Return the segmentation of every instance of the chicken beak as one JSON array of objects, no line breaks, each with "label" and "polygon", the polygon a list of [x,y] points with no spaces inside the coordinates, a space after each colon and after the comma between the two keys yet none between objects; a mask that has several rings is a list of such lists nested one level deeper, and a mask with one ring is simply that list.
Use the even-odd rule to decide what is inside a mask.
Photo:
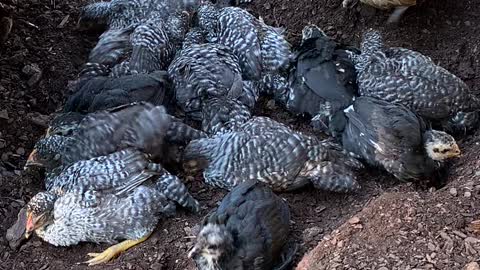
[{"label": "chicken beak", "polygon": [[34,230],[34,226],[35,226],[34,222],[33,215],[32,213],[28,213],[27,216],[26,227],[25,238],[28,239],[31,235]]},{"label": "chicken beak", "polygon": [[454,150],[456,154],[456,156],[457,158],[462,156],[461,150],[460,149],[458,145],[456,145],[454,146]]},{"label": "chicken beak", "polygon": [[38,161],[38,151],[35,149],[33,149],[28,158],[24,167],[24,170],[28,169],[29,167],[38,166],[43,166],[43,164]]}]

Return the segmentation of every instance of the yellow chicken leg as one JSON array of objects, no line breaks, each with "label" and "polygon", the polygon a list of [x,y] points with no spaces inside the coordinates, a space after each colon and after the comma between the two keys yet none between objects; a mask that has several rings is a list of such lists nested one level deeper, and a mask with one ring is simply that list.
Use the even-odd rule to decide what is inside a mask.
[{"label": "yellow chicken leg", "polygon": [[100,253],[88,253],[87,255],[94,258],[90,259],[84,263],[88,263],[89,266],[108,262],[109,261],[117,256],[122,252],[127,250],[132,247],[141,243],[148,239],[150,235],[150,234],[146,236],[137,240],[126,240],[122,242],[112,246],[106,249],[104,252]]}]

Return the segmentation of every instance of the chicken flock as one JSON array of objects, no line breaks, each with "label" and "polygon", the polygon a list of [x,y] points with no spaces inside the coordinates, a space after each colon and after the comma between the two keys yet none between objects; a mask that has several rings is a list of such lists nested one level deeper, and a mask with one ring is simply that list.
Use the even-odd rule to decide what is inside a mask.
[{"label": "chicken flock", "polygon": [[[368,167],[383,169],[400,180],[423,181],[432,178],[447,160],[461,155],[453,135],[460,136],[478,126],[480,102],[463,81],[422,54],[405,48],[387,47],[379,32],[371,29],[366,32],[360,45],[339,44],[314,25],[304,26],[301,44],[294,49],[286,40],[284,30],[270,26],[237,5],[251,1],[167,0],[114,0],[86,5],[82,10],[79,24],[89,21],[107,25],[76,80],[69,86],[71,93],[61,112],[52,120],[46,134],[36,144],[24,167],[45,167],[45,190],[35,195],[27,204],[25,234],[27,238],[33,233],[54,246],[71,246],[83,241],[114,244],[102,253],[90,253],[89,265],[108,262],[120,253],[148,239],[161,219],[174,216],[178,206],[197,214],[202,208],[181,179],[168,170],[170,164],[180,164],[187,174],[202,172],[205,183],[229,191],[217,208],[205,217],[192,249],[186,256],[192,258],[199,269],[286,269],[297,251],[289,238],[290,216],[288,204],[276,194],[310,186],[330,192],[357,192],[362,188],[358,173]],[[330,135],[327,140],[297,131],[272,119],[253,115],[253,109],[261,95],[268,95],[293,114],[310,115],[313,128]]]}]

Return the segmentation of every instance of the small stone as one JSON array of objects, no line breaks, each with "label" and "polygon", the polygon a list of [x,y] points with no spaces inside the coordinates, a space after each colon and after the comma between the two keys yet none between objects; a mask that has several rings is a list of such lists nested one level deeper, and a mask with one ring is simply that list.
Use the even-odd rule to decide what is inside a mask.
[{"label": "small stone", "polygon": [[9,118],[7,110],[1,110],[0,113],[0,118],[2,119],[9,120]]},{"label": "small stone", "polygon": [[450,190],[449,191],[452,196],[457,196],[458,192],[457,194],[457,189],[455,188],[450,188]]},{"label": "small stone", "polygon": [[24,155],[25,153],[25,149],[21,147],[19,147],[16,151],[17,154],[20,155]]},{"label": "small stone", "polygon": [[347,223],[352,224],[356,224],[360,223],[360,219],[357,217],[353,217],[347,221],[349,222]]},{"label": "small stone", "polygon": [[319,227],[312,227],[304,230],[303,234],[303,238],[305,242],[309,242],[315,239],[312,238],[314,238],[320,234],[323,233],[323,229]]},{"label": "small stone", "polygon": [[1,156],[1,160],[4,161],[4,162],[9,160],[9,153],[3,153]]},{"label": "small stone", "polygon": [[472,263],[468,263],[465,267],[464,269],[467,270],[480,270],[480,265],[476,262],[470,262]]},{"label": "small stone", "polygon": [[436,250],[436,246],[432,243],[428,243],[428,245],[427,245],[429,250],[431,251],[435,251]]},{"label": "small stone", "polygon": [[3,140],[0,140],[0,149],[1,149],[5,148],[6,144],[7,143]]},{"label": "small stone", "polygon": [[30,76],[30,78],[27,83],[30,87],[34,85],[39,82],[42,76],[42,72],[38,64],[31,64],[23,67],[22,72]]},{"label": "small stone", "polygon": [[41,241],[34,241],[33,243],[32,241],[32,246],[37,247],[37,248],[41,246],[42,245]]},{"label": "small stone", "polygon": [[470,21],[466,21],[464,22],[465,26],[471,27],[469,26],[471,26],[471,22]]},{"label": "small stone", "polygon": [[379,268],[377,269],[379,270],[389,270],[387,267],[383,266]]},{"label": "small stone", "polygon": [[463,194],[465,195],[463,196],[468,198],[472,196],[470,195],[472,195],[470,191],[467,191]]}]

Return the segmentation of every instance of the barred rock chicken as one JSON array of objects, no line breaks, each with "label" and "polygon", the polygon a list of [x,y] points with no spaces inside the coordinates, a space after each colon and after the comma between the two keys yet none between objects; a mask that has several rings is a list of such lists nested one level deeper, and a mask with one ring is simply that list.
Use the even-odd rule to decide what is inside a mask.
[{"label": "barred rock chicken", "polygon": [[[147,103],[135,103],[115,108],[109,111],[103,111],[87,115],[77,126],[74,126],[70,135],[64,136],[59,133],[67,128],[57,128],[57,134],[50,133],[49,136],[37,142],[27,161],[26,167],[33,166],[41,166],[51,169],[61,166],[65,167],[75,162],[109,154],[128,147],[134,147],[149,154],[154,158],[161,156],[164,145],[164,139],[170,142],[179,143],[187,143],[193,139],[204,137],[204,133],[198,131],[178,121],[166,113],[165,109],[161,106],[157,106]],[[67,126],[72,128],[72,123]]]},{"label": "barred rock chicken", "polygon": [[[199,270],[223,270],[256,269],[260,270],[275,269],[286,269],[293,258],[296,250],[286,251],[290,222],[290,212],[287,203],[282,199],[273,193],[271,189],[260,183],[252,181],[248,181],[240,184],[224,197],[220,205],[216,210],[205,217],[195,245],[187,256],[194,259]],[[287,254],[286,258],[281,258],[282,252]]]},{"label": "barred rock chicken", "polygon": [[184,166],[187,171],[194,171],[200,169],[204,169],[203,175],[207,184],[213,185],[221,188],[230,189],[242,182],[248,180],[254,180],[266,183],[273,189],[277,191],[288,191],[300,188],[311,182],[317,188],[331,191],[344,192],[356,190],[359,186],[353,171],[362,167],[362,163],[344,153],[340,146],[330,141],[321,141],[314,137],[308,136],[292,130],[285,125],[265,117],[256,117],[232,131],[216,134],[212,137],[191,141],[184,150]]},{"label": "barred rock chicken", "polygon": [[[234,108],[213,108],[205,105],[206,101],[212,98],[234,99],[238,100],[250,108],[253,108],[258,97],[258,92],[255,85],[249,81],[243,81],[238,59],[230,48],[220,44],[205,43],[197,44],[203,40],[201,30],[195,28],[187,34],[187,38],[181,51],[175,58],[169,67],[168,72],[174,84],[176,101],[187,114],[189,116],[196,120],[202,120],[202,110],[216,111],[217,110],[229,110]],[[224,107],[230,102],[226,101]],[[216,112],[205,112],[209,114]]]},{"label": "barred rock chicken", "polygon": [[480,109],[480,100],[470,92],[469,88],[462,80],[443,68],[437,65],[429,58],[417,52],[402,48],[385,48],[380,33],[371,29],[365,34],[362,42],[360,55],[351,54],[358,74],[357,78],[360,95],[373,97],[404,105],[426,119],[437,121],[451,118],[458,112],[472,112]]},{"label": "barred rock chicken", "polygon": [[208,134],[214,134],[226,132],[238,129],[243,124],[252,118],[251,109],[238,100],[234,99],[230,99],[228,98],[210,98],[205,101],[204,106],[202,120],[202,130]]},{"label": "barred rock chicken", "polygon": [[301,45],[298,50],[296,60],[290,74],[289,79],[290,83],[288,89],[287,108],[292,111],[298,113],[307,113],[313,117],[312,121],[315,127],[327,132],[330,120],[336,112],[344,109],[353,103],[356,92],[356,75],[355,68],[346,51],[357,52],[355,48],[350,47],[338,44],[325,35],[321,29],[314,25],[306,25],[302,32],[303,36]]},{"label": "barred rock chicken", "polygon": [[424,122],[405,106],[396,104],[370,97],[358,97],[352,106],[345,110],[347,122],[343,132],[342,139],[344,149],[359,156],[371,165],[382,167],[397,178],[401,180],[419,180],[431,176],[433,172],[441,166],[443,161],[460,155],[460,150],[453,137],[442,131],[427,129]]},{"label": "barred rock chicken", "polygon": [[480,111],[476,111],[474,112],[465,113],[463,112],[459,112],[454,116],[447,121],[442,123],[442,126],[448,133],[458,135],[464,135],[469,132],[476,130],[480,125]]},{"label": "barred rock chicken", "polygon": [[257,19],[252,15],[243,9],[236,7],[231,7],[217,8],[207,0],[203,0],[198,10],[197,14],[199,26],[203,29],[208,32],[207,38],[209,42],[222,44],[232,49],[239,59],[243,77],[248,80],[260,80],[263,75],[270,72],[275,73],[288,66],[291,54],[290,51],[290,46],[283,36],[281,30],[267,25],[261,20]]},{"label": "barred rock chicken", "polygon": [[157,105],[163,105],[170,97],[168,91],[171,85],[168,75],[165,71],[157,71],[149,74],[136,74],[128,75],[117,78],[104,77],[104,76],[85,78],[75,83],[72,88],[73,93],[66,102],[63,109],[63,113],[72,112],[88,113],[111,108],[135,102],[145,101]]},{"label": "barred rock chicken", "polygon": [[[401,18],[404,13],[408,8],[408,7],[417,5],[417,0],[343,0],[343,8],[351,7],[355,6],[359,2],[376,8],[385,10],[395,8],[394,12],[390,16],[388,20],[389,23],[397,23]],[[419,3],[422,0],[418,0]]]},{"label": "barred rock chicken", "polygon": [[52,179],[47,191],[39,193],[32,198],[27,205],[26,238],[35,231],[38,236],[50,243],[57,246],[70,246],[84,241],[113,243],[118,240],[128,239],[126,241],[108,248],[105,252],[88,254],[94,258],[88,261],[89,265],[106,262],[125,250],[147,239],[154,229],[160,217],[160,213],[171,215],[175,208],[173,201],[194,211],[199,211],[199,204],[188,192],[186,188],[180,180],[166,171],[158,164],[151,163],[144,154],[137,150],[130,148],[109,155],[75,163],[66,169],[58,176]]},{"label": "barred rock chicken", "polygon": [[98,64],[101,68],[94,71],[98,72],[112,69],[110,75],[114,77],[134,73],[147,73],[157,70],[165,69],[168,65],[188,28],[190,17],[187,11],[181,12],[185,7],[182,1],[164,0],[121,1],[115,0],[106,4],[95,3],[85,7],[81,17],[87,19],[97,19],[106,17],[110,19],[108,30],[100,36],[99,42],[90,54],[88,62],[85,67],[89,72],[83,71],[82,74],[92,75],[91,64]]}]

